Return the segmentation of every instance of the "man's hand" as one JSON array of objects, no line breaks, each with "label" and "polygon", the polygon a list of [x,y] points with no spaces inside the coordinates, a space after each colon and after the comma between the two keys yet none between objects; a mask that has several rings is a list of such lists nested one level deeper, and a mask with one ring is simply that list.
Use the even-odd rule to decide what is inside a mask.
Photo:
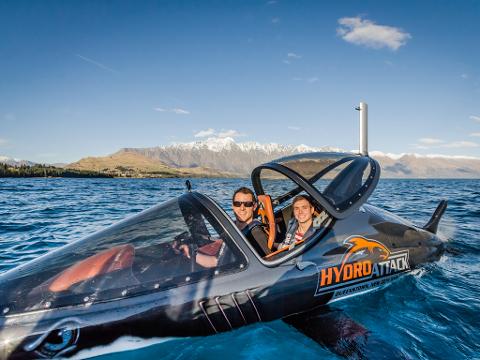
[{"label": "man's hand", "polygon": [[190,254],[190,250],[188,245],[183,244],[178,247],[178,250],[185,256],[189,259],[191,258]]}]

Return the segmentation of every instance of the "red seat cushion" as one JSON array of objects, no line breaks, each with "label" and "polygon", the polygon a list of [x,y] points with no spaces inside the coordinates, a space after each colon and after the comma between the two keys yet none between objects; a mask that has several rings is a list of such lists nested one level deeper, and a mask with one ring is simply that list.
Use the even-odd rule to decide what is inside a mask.
[{"label": "red seat cushion", "polygon": [[130,267],[132,265],[135,251],[132,245],[127,244],[125,245],[117,246],[92,256],[73,265],[65,270],[56,277],[49,286],[49,290],[55,292],[63,291],[68,289],[73,285],[80,282],[94,277],[101,274],[104,274]]},{"label": "red seat cushion", "polygon": [[199,252],[203,254],[212,256],[216,256],[220,250],[221,247],[223,243],[223,240],[219,239],[221,240],[216,240],[209,244],[203,246],[198,249]]}]

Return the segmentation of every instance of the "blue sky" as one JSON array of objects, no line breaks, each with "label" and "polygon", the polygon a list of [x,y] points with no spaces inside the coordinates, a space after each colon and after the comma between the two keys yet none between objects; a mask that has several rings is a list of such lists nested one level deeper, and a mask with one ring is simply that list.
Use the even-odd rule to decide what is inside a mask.
[{"label": "blue sky", "polygon": [[86,156],[106,155],[124,147],[144,147],[199,140],[212,136],[233,136],[237,142],[251,141],[318,146],[330,145],[350,149],[358,148],[358,113],[352,109],[362,100],[369,104],[369,148],[383,152],[480,156],[480,1],[281,1],[2,1],[0,8],[0,154],[40,162],[71,162]]}]

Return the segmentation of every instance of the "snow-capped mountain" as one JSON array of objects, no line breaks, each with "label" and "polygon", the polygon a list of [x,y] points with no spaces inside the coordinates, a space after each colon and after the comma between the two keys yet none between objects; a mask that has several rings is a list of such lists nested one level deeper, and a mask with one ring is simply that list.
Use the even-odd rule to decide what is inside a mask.
[{"label": "snow-capped mountain", "polygon": [[480,159],[475,157],[463,156],[433,155],[421,155],[413,153],[395,154],[387,154],[377,151],[373,151],[368,154],[380,163],[383,178],[480,178]]},{"label": "snow-capped mountain", "polygon": [[204,167],[239,175],[246,176],[250,173],[252,169],[262,163],[278,158],[299,153],[319,151],[341,151],[340,149],[329,147],[312,147],[305,145],[291,146],[293,145],[282,145],[274,143],[264,144],[253,142],[236,143],[233,138],[227,137],[225,138],[212,138],[202,141],[174,144],[166,146],[161,146],[149,148],[123,148],[120,152],[134,152],[139,153],[149,158],[157,160],[171,167],[178,168]]},{"label": "snow-capped mountain", "polygon": [[[314,147],[306,145],[283,145],[275,143],[262,144],[257,142],[248,142],[238,143],[231,137],[220,138],[214,137],[205,140],[147,148],[125,148],[110,156],[94,158],[85,158],[67,167],[96,171],[107,168],[105,164],[106,159],[111,162],[115,159],[113,168],[123,167],[136,169],[136,176],[143,176],[151,170],[148,176],[224,176],[235,176],[248,177],[252,169],[261,164],[282,157],[300,153],[321,151],[336,152],[344,152],[345,150],[332,147]],[[480,158],[461,156],[433,155],[422,155],[409,153],[395,154],[371,151],[370,156],[376,159],[381,164],[382,178],[480,178]],[[5,163],[12,166],[33,166],[34,162],[16,159],[5,156],[0,156],[0,163]]]},{"label": "snow-capped mountain", "polygon": [[[248,176],[251,170],[260,164],[282,157],[300,153],[320,151],[346,151],[342,149],[331,147],[313,147],[305,145],[283,145],[274,143],[262,144],[255,142],[236,143],[233,138],[210,138],[206,140],[147,148],[125,148],[119,152],[133,152],[141,154],[146,157],[161,162],[170,167],[177,168],[184,168],[203,167],[241,176]],[[371,151],[369,155],[378,160],[381,166],[383,178],[480,178],[480,158],[458,156],[405,154],[395,154]]]},{"label": "snow-capped mountain", "polygon": [[327,147],[313,147],[305,145],[299,145],[295,146],[291,145],[283,145],[275,143],[261,144],[257,142],[252,142],[236,143],[234,139],[230,137],[220,138],[212,137],[205,140],[185,143],[181,143],[157,147],[152,149],[179,149],[192,151],[199,150],[208,150],[216,152],[238,150],[245,152],[258,151],[266,153],[295,153],[319,151],[341,151],[337,148]]},{"label": "snow-capped mountain", "polygon": [[0,163],[6,164],[12,166],[32,166],[36,164],[36,163],[26,160],[17,159],[6,156],[1,156],[0,154]]}]

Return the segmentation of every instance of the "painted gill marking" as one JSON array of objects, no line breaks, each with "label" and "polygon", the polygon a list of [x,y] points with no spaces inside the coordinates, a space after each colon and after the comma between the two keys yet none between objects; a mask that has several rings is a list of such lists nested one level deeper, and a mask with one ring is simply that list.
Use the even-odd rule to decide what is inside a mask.
[{"label": "painted gill marking", "polygon": [[211,326],[215,332],[216,333],[218,333],[217,329],[216,329],[207,313],[203,305],[204,305],[205,301],[200,301],[198,304],[208,321]]}]

